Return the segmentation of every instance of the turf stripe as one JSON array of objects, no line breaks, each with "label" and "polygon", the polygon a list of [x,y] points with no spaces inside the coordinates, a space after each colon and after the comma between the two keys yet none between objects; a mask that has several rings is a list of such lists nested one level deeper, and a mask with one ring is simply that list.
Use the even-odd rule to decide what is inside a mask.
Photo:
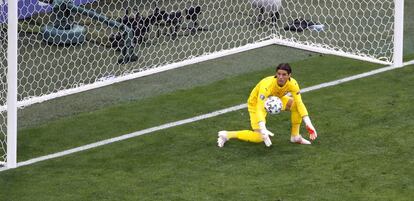
[{"label": "turf stripe", "polygon": [[[128,134],[100,141],[82,146],[60,152],[31,159],[21,162],[17,162],[17,167],[20,167],[51,159],[60,157],[74,153],[113,143],[142,135],[178,126],[202,120],[246,108],[248,106],[245,104],[238,105],[209,113],[201,115],[178,121],[172,122],[142,130]],[[354,80],[370,76],[384,72],[404,67],[405,66],[414,64],[414,60],[407,62],[405,62],[403,66],[399,67],[388,66],[378,69],[359,74],[352,76],[340,79],[305,88],[301,90],[302,93],[337,85]],[[0,168],[0,172],[9,169],[4,167]]]}]

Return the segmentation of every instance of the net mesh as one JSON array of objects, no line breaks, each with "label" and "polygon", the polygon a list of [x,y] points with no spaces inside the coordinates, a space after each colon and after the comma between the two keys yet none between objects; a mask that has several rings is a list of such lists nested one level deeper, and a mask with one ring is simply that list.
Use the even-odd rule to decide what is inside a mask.
[{"label": "net mesh", "polygon": [[[325,48],[356,55],[391,61],[393,48],[392,44],[393,24],[393,0],[367,0],[363,1],[349,0],[322,1],[318,0],[285,0],[246,0],[212,1],[203,0],[187,1],[125,1],[103,0],[55,0],[56,4],[48,4],[44,10],[25,18],[19,22],[19,57],[19,91],[18,99],[22,100],[88,84],[120,76],[151,69],[203,55],[238,47],[272,38],[277,38],[296,43]],[[298,22],[302,30],[290,28]],[[277,20],[272,20],[272,16],[278,16]],[[31,0],[32,4],[40,1]]]},{"label": "net mesh", "polygon": [[[24,20],[19,23],[21,27],[20,31],[19,48],[21,57],[19,73],[19,100],[40,96],[75,87],[154,68],[210,53],[233,48],[270,38],[272,27],[265,26],[254,28],[249,25],[251,19],[248,12],[251,7],[248,2],[240,1],[167,1],[156,4],[151,1],[113,1],[107,0],[78,5],[83,11],[72,12],[73,22],[78,25],[83,27],[84,33],[75,34],[73,39],[63,40],[64,36],[54,33],[56,41],[48,41],[45,37],[45,25],[51,25],[56,22],[53,12],[43,13]],[[107,26],[114,21],[127,26],[129,30],[124,30],[115,26]],[[128,33],[131,29],[133,33],[132,44],[128,44]],[[86,16],[84,10],[96,13],[96,17]],[[111,20],[101,23],[97,18],[104,17]],[[53,28],[46,33],[53,32]]]},{"label": "net mesh", "polygon": [[[7,32],[6,27],[4,24],[0,24],[0,101],[3,106],[3,103],[6,103],[7,95],[6,97],[7,91],[7,63],[6,59],[7,49],[4,47],[7,47],[7,39],[5,38]],[[3,165],[6,160],[6,153],[7,145],[6,147],[7,121],[7,111],[0,111],[0,165]]]},{"label": "net mesh", "polygon": [[[309,0],[294,1],[290,0],[285,0],[283,8],[283,14],[281,18],[283,22],[302,22],[302,27],[306,27],[303,32],[290,30],[286,31],[285,26],[283,30],[279,29],[276,37],[284,40],[316,47],[320,47],[363,57],[376,59],[388,62],[392,62],[393,49],[394,7],[394,0],[366,0],[362,1],[352,0],[337,0],[331,1]],[[321,30],[316,30],[314,26],[308,26],[313,23],[322,26]]]}]

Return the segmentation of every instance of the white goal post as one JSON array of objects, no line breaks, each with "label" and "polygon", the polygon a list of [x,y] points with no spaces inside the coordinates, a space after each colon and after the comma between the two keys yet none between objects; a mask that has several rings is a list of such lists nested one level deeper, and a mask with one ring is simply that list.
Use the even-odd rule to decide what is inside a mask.
[{"label": "white goal post", "polygon": [[230,0],[162,0],[158,1],[138,0],[0,0],[0,111],[0,166],[14,168],[17,164],[17,110],[29,105],[80,92],[216,58],[270,45],[282,45],[327,54],[332,54],[386,65],[403,66],[403,36],[404,0]]}]

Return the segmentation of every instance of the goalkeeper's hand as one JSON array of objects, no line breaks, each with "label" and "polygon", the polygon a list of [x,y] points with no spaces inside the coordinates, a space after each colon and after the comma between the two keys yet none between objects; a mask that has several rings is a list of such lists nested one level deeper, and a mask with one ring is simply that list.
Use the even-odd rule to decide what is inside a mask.
[{"label": "goalkeeper's hand", "polygon": [[274,136],[274,134],[268,130],[267,129],[265,125],[265,122],[259,122],[260,134],[261,132],[262,136],[264,142],[267,147],[269,147],[273,144],[272,143],[269,136]]},{"label": "goalkeeper's hand", "polygon": [[306,129],[308,130],[309,134],[311,140],[315,140],[317,137],[317,132],[316,130],[312,124],[310,119],[309,116],[305,116],[304,118],[303,116],[304,123],[305,121]]}]

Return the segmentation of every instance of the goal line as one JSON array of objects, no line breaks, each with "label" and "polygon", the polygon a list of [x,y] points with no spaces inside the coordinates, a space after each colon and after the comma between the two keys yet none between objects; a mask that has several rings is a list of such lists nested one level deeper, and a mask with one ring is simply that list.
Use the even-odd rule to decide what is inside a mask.
[{"label": "goal line", "polygon": [[[227,113],[235,111],[246,108],[248,106],[245,104],[238,105],[227,108],[209,113],[193,117],[177,121],[168,123],[138,131],[120,136],[108,139],[85,145],[78,147],[55,153],[31,159],[21,162],[17,162],[17,167],[20,167],[51,159],[60,157],[82,151],[117,142],[150,133],[174,127],[198,121],[217,116]],[[401,67],[388,66],[359,74],[336,80],[319,84],[301,89],[302,93],[308,92],[324,88],[341,84],[347,82],[366,77],[388,71],[393,70],[414,64],[414,60],[404,63]],[[0,168],[0,172],[8,170],[7,166],[2,168]]]}]

